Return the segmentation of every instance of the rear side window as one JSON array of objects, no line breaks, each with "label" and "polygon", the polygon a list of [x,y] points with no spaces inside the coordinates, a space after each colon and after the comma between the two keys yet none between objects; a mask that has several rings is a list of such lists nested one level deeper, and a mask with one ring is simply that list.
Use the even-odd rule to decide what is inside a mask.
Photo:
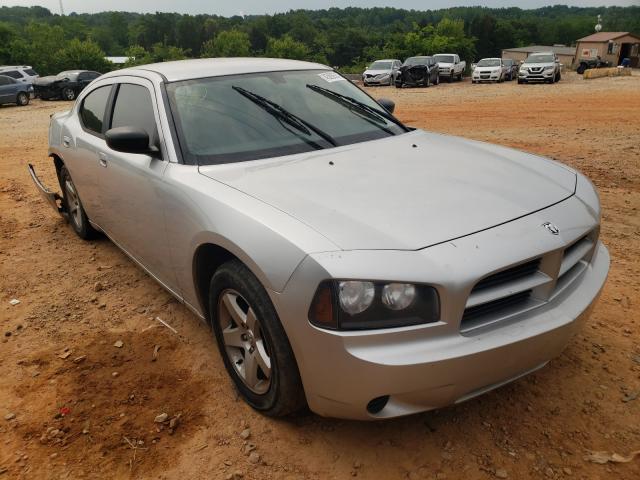
[{"label": "rear side window", "polygon": [[136,127],[144,129],[149,134],[150,145],[157,145],[157,134],[156,123],[153,108],[153,104],[149,90],[145,87],[139,85],[129,84],[121,84],[118,91],[112,117],[111,128],[122,127]]},{"label": "rear side window", "polygon": [[4,75],[17,79],[21,79],[23,76],[19,71],[15,70],[11,71],[7,71],[2,73],[2,75]]},{"label": "rear side window", "polygon": [[98,134],[102,134],[103,122],[106,107],[111,90],[111,86],[105,86],[95,90],[85,97],[80,112],[81,121],[85,128]]},{"label": "rear side window", "polygon": [[13,83],[10,78],[3,75],[0,75],[0,86],[4,85],[8,85],[12,83]]}]

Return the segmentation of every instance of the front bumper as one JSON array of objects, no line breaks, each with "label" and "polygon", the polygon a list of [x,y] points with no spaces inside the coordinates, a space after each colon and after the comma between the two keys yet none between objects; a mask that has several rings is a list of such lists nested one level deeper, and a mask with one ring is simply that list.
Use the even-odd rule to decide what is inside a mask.
[{"label": "front bumper", "polygon": [[476,73],[474,72],[472,76],[472,80],[478,82],[498,82],[500,79],[500,72],[492,73]]},{"label": "front bumper", "polygon": [[[407,415],[458,403],[510,382],[543,366],[561,352],[587,316],[606,279],[609,266],[609,253],[601,243],[596,244],[591,261],[570,286],[545,304],[488,327],[469,333],[461,333],[460,320],[471,288],[482,275],[523,259],[523,255],[537,255],[543,252],[560,252],[594,226],[594,220],[578,199],[573,197],[564,202],[576,207],[572,213],[558,205],[496,228],[419,251],[372,251],[334,252],[311,255],[299,266],[282,293],[270,293],[290,340],[301,374],[308,403],[313,411],[324,416],[369,420]],[[307,320],[309,301],[320,280],[329,278],[323,265],[334,264],[331,274],[334,278],[367,278],[426,283],[436,286],[441,293],[441,321],[430,324],[385,330],[336,332],[315,328]],[[566,238],[555,237],[540,227],[544,218],[565,226]],[[382,410],[371,413],[366,406],[374,399],[387,396],[388,400]]]},{"label": "front bumper", "polygon": [[555,75],[555,71],[545,71],[538,73],[528,73],[530,72],[525,73],[519,72],[518,75],[518,80],[526,82],[543,82],[553,80]]}]

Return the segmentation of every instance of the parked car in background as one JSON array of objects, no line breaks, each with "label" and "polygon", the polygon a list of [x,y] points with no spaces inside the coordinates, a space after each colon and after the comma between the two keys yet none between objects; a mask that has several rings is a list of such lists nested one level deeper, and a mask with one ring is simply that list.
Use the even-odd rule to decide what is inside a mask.
[{"label": "parked car in background", "polygon": [[5,104],[14,103],[20,106],[28,105],[31,95],[33,92],[33,86],[30,84],[21,82],[11,77],[4,75],[0,75],[0,104]]},{"label": "parked car in background", "polygon": [[576,71],[579,74],[583,74],[587,69],[606,68],[611,67],[611,62],[603,60],[599,56],[595,58],[584,58],[580,59]]},{"label": "parked car in background", "polygon": [[[391,114],[392,104],[375,100],[330,68],[314,63],[277,59],[237,59],[221,58],[159,63],[110,72],[90,85],[68,111],[55,113],[50,120],[49,150],[63,196],[46,189],[30,164],[29,171],[45,199],[66,216],[77,235],[86,240],[100,230],[213,329],[222,360],[242,399],[268,416],[287,415],[308,406],[324,416],[373,420],[408,415],[467,400],[541,368],[559,354],[580,329],[607,277],[610,256],[599,238],[601,206],[594,185],[580,173],[555,161],[509,148],[406,127]],[[216,402],[214,388],[189,402]]]},{"label": "parked car in background", "polygon": [[399,73],[395,82],[395,87],[400,88],[407,86],[416,87],[421,86],[428,87],[433,84],[435,85],[439,84],[440,73],[439,73],[438,64],[433,56],[416,56],[407,58],[400,68]]},{"label": "parked car in background", "polygon": [[54,76],[39,77],[34,83],[35,95],[43,99],[53,99],[74,100],[81,91],[90,83],[102,74],[98,72],[83,70],[72,70],[70,71],[64,71]]},{"label": "parked car in background", "polygon": [[520,66],[518,73],[518,84],[537,82],[553,83],[558,82],[561,78],[561,67],[557,56],[552,52],[542,52],[529,55]]},{"label": "parked car in background", "polygon": [[502,59],[500,58],[486,58],[481,60],[474,66],[472,76],[472,83],[489,82],[503,82],[506,74],[506,68]]},{"label": "parked car in background", "polygon": [[397,76],[401,65],[401,61],[397,59],[388,59],[384,60],[378,60],[372,63],[362,75],[363,84],[366,86],[375,85],[394,85]]},{"label": "parked car in background", "polygon": [[38,73],[30,66],[0,66],[0,75],[4,75],[13,78],[19,82],[24,83],[33,84],[34,80],[39,77]]},{"label": "parked car in background", "polygon": [[462,80],[466,67],[466,62],[460,59],[459,55],[455,54],[437,54],[433,57],[438,64],[439,72],[439,76],[442,78],[447,78],[449,82],[456,80]]},{"label": "parked car in background", "polygon": [[505,80],[511,81],[517,78],[518,74],[519,66],[518,62],[511,59],[503,59],[504,64],[506,72],[505,76]]}]

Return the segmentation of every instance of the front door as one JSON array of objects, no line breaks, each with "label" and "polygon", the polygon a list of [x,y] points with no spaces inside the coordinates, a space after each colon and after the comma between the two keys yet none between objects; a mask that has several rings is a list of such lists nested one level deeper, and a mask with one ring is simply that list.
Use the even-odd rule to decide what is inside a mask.
[{"label": "front door", "polygon": [[[106,147],[98,154],[100,167],[98,173],[99,194],[102,206],[101,226],[109,236],[169,288],[176,289],[175,277],[170,259],[165,226],[165,212],[162,191],[163,175],[168,163],[160,154],[136,154],[119,152]],[[126,127],[142,128],[149,134],[150,146],[160,147],[161,141],[158,126],[158,114],[153,83],[134,77],[126,77],[117,86],[109,128]]]}]

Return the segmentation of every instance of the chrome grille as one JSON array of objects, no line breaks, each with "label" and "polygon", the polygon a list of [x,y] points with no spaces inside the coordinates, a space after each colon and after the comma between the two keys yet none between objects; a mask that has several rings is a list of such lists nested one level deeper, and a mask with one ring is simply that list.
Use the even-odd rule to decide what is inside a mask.
[{"label": "chrome grille", "polygon": [[580,237],[560,251],[554,250],[538,257],[493,273],[479,280],[470,292],[460,324],[460,332],[464,333],[509,319],[551,301],[568,288],[578,279],[587,268],[597,244],[598,230],[596,229]]}]

